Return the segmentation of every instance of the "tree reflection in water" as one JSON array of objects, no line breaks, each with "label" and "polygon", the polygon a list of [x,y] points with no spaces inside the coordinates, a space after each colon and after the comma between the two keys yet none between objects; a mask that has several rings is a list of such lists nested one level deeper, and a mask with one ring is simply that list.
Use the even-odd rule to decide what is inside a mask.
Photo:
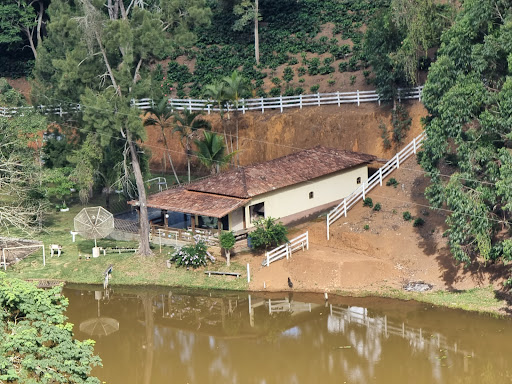
[{"label": "tree reflection in water", "polygon": [[[509,378],[510,348],[503,338],[512,336],[507,320],[492,319],[446,310],[425,309],[421,304],[378,303],[377,307],[354,305],[354,300],[344,305],[341,298],[336,304],[325,304],[322,296],[308,298],[308,302],[300,301],[300,296],[288,297],[250,295],[239,293],[212,293],[205,296],[197,292],[173,290],[164,292],[151,290],[133,291],[116,288],[110,297],[110,302],[102,304],[102,314],[119,319],[120,331],[97,340],[97,350],[105,365],[95,373],[110,384],[123,383],[166,383],[171,382],[208,383],[339,383],[345,381],[354,383],[394,383],[398,382],[435,383],[456,382],[479,383],[478,377],[492,378],[498,383]],[[65,289],[65,294],[70,298],[69,317],[75,324],[92,315],[96,304],[92,294]],[[482,334],[486,334],[486,340],[493,348],[479,349]]]}]

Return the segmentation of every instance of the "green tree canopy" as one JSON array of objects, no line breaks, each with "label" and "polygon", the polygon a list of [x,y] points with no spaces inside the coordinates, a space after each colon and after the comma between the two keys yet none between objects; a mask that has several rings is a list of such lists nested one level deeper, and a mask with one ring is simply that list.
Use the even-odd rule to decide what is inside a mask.
[{"label": "green tree canopy", "polygon": [[4,273],[0,273],[0,378],[0,382],[35,383],[61,383],[84,384],[100,384],[97,378],[90,376],[91,368],[101,364],[100,358],[93,354],[94,341],[90,340],[80,341],[73,339],[72,324],[66,322],[66,318],[63,314],[68,304],[67,299],[60,294],[60,286],[50,290],[37,289],[34,284],[13,278],[7,278]]},{"label": "green tree canopy", "polygon": [[38,54],[35,70],[34,93],[36,99],[52,103],[79,102],[83,107],[83,117],[81,128],[98,134],[101,146],[106,149],[114,139],[124,141],[130,156],[138,194],[141,229],[139,252],[144,255],[151,254],[149,243],[149,226],[147,214],[146,195],[140,164],[142,160],[134,142],[144,139],[144,128],[137,110],[130,107],[130,100],[148,93],[151,86],[151,75],[145,63],[166,56],[174,47],[194,43],[193,26],[209,23],[211,11],[204,0],[153,0],[146,2],[115,0],[53,0],[48,10],[49,17],[48,34]]},{"label": "green tree canopy", "polygon": [[512,10],[508,2],[485,0],[481,1],[470,0],[463,2],[463,7],[452,27],[443,34],[437,62],[432,65],[424,90],[423,101],[429,113],[426,122],[427,139],[420,155],[421,164],[431,178],[431,184],[425,193],[434,207],[445,207],[451,211],[447,221],[450,247],[455,259],[468,263],[480,256],[484,260],[511,259],[510,235],[512,168],[512,80],[510,76],[512,67]]},{"label": "green tree canopy", "polygon": [[219,173],[221,169],[229,165],[232,158],[237,152],[234,152],[227,154],[227,149],[221,136],[213,132],[203,131],[203,139],[193,141],[198,149],[195,153],[201,163],[210,170],[211,174]]}]

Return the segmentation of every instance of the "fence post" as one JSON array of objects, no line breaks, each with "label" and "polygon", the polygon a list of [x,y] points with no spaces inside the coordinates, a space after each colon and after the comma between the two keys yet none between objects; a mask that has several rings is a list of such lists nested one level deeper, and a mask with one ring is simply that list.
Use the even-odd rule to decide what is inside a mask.
[{"label": "fence post", "polygon": [[397,152],[396,159],[396,163],[397,163],[396,167],[398,170],[399,166],[399,155]]},{"label": "fence post", "polygon": [[382,168],[379,168],[379,178],[380,186],[382,186]]},{"label": "fence post", "polygon": [[299,102],[300,108],[301,110],[303,106],[302,103],[302,94],[300,94],[299,97]]},{"label": "fence post", "polygon": [[327,223],[327,240],[329,240],[329,234],[330,222],[329,218],[330,214],[328,214],[326,219]]},{"label": "fence post", "polygon": [[63,115],[62,105],[60,103],[59,105],[59,116],[62,117]]},{"label": "fence post", "polygon": [[267,262],[267,266],[268,268],[270,263],[269,258],[269,252],[266,252]]},{"label": "fence post", "polygon": [[289,243],[286,243],[285,251],[286,253],[286,257],[288,261],[289,258],[289,252],[290,254],[289,249]]},{"label": "fence post", "polygon": [[264,112],[264,100],[262,96],[261,98],[261,103],[262,115]]},{"label": "fence post", "polygon": [[421,103],[422,93],[422,87],[420,86],[418,86],[418,99]]},{"label": "fence post", "polygon": [[242,109],[244,115],[245,113],[245,99],[242,99]]},{"label": "fence post", "polygon": [[340,100],[340,95],[339,91],[335,92],[337,93],[337,100],[338,106],[339,108],[341,103]]},{"label": "fence post", "polygon": [[363,182],[362,187],[362,197],[364,201],[365,198],[365,182]]},{"label": "fence post", "polygon": [[192,103],[191,99],[187,100],[189,101],[188,105],[189,103],[189,112],[192,112]]},{"label": "fence post", "polygon": [[347,217],[347,210],[346,197],[344,200],[344,216]]},{"label": "fence post", "polygon": [[381,104],[380,93],[378,96],[378,104],[380,107]]},{"label": "fence post", "polygon": [[207,110],[209,116],[210,113],[210,104],[207,104]]},{"label": "fence post", "polygon": [[306,249],[309,250],[309,234],[307,230],[306,235]]},{"label": "fence post", "polygon": [[416,138],[414,138],[413,141],[413,151],[415,155],[416,153]]},{"label": "fence post", "polygon": [[357,90],[357,105],[360,106],[360,97],[359,90]]},{"label": "fence post", "polygon": [[319,107],[321,104],[320,98],[320,94],[321,93],[317,92],[318,104]]},{"label": "fence post", "polygon": [[283,110],[283,104],[282,95],[280,95],[280,111],[282,114]]}]

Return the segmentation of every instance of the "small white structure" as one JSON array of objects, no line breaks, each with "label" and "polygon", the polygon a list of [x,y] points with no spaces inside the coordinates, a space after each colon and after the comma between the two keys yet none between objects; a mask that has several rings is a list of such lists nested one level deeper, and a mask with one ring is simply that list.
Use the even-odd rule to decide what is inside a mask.
[{"label": "small white structure", "polygon": [[59,257],[61,256],[62,246],[57,244],[51,244],[50,247],[50,256],[53,257],[55,252],[57,252],[57,257]]}]

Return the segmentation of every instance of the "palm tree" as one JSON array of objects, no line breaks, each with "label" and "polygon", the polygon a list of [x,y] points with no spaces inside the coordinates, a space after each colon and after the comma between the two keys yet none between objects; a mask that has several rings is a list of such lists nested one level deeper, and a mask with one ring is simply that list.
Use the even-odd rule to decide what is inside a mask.
[{"label": "palm tree", "polygon": [[[240,105],[241,95],[249,90],[249,85],[245,78],[236,70],[228,77],[224,77],[223,80],[226,86],[226,95],[229,101],[232,102],[235,108],[234,110],[236,131],[236,150],[238,153],[239,147],[238,135],[239,131],[239,113],[238,109]],[[231,149],[233,153],[233,142],[231,137]]]},{"label": "palm tree", "polygon": [[205,87],[204,95],[213,100],[215,104],[219,109],[220,119],[221,117],[221,123],[223,130],[226,147],[228,146],[224,116],[224,108],[227,101],[227,97],[226,92],[227,88],[224,82],[216,82]]},{"label": "palm tree", "polygon": [[204,137],[200,140],[193,141],[199,150],[193,153],[198,157],[201,163],[209,169],[211,174],[219,173],[221,168],[226,167],[230,162],[232,158],[237,152],[234,152],[227,154],[227,148],[223,142],[223,137],[213,132],[203,131]]},{"label": "palm tree", "polygon": [[[146,126],[154,125],[155,126],[160,127],[166,150],[171,167],[176,180],[179,186],[180,182],[175,169],[169,148],[165,132],[167,128],[171,128],[173,124],[172,123],[173,114],[171,109],[168,104],[168,100],[165,96],[157,105],[149,109],[145,112],[145,116],[149,116],[145,120],[143,124]],[[165,151],[163,157],[165,162]]]},{"label": "palm tree", "polygon": [[186,109],[174,114],[174,128],[173,132],[178,132],[180,136],[180,142],[185,152],[187,160],[188,177],[188,181],[191,182],[190,163],[190,158],[192,153],[191,142],[195,137],[198,130],[211,130],[211,124],[207,121],[199,117],[204,113],[202,112],[192,112]]}]

